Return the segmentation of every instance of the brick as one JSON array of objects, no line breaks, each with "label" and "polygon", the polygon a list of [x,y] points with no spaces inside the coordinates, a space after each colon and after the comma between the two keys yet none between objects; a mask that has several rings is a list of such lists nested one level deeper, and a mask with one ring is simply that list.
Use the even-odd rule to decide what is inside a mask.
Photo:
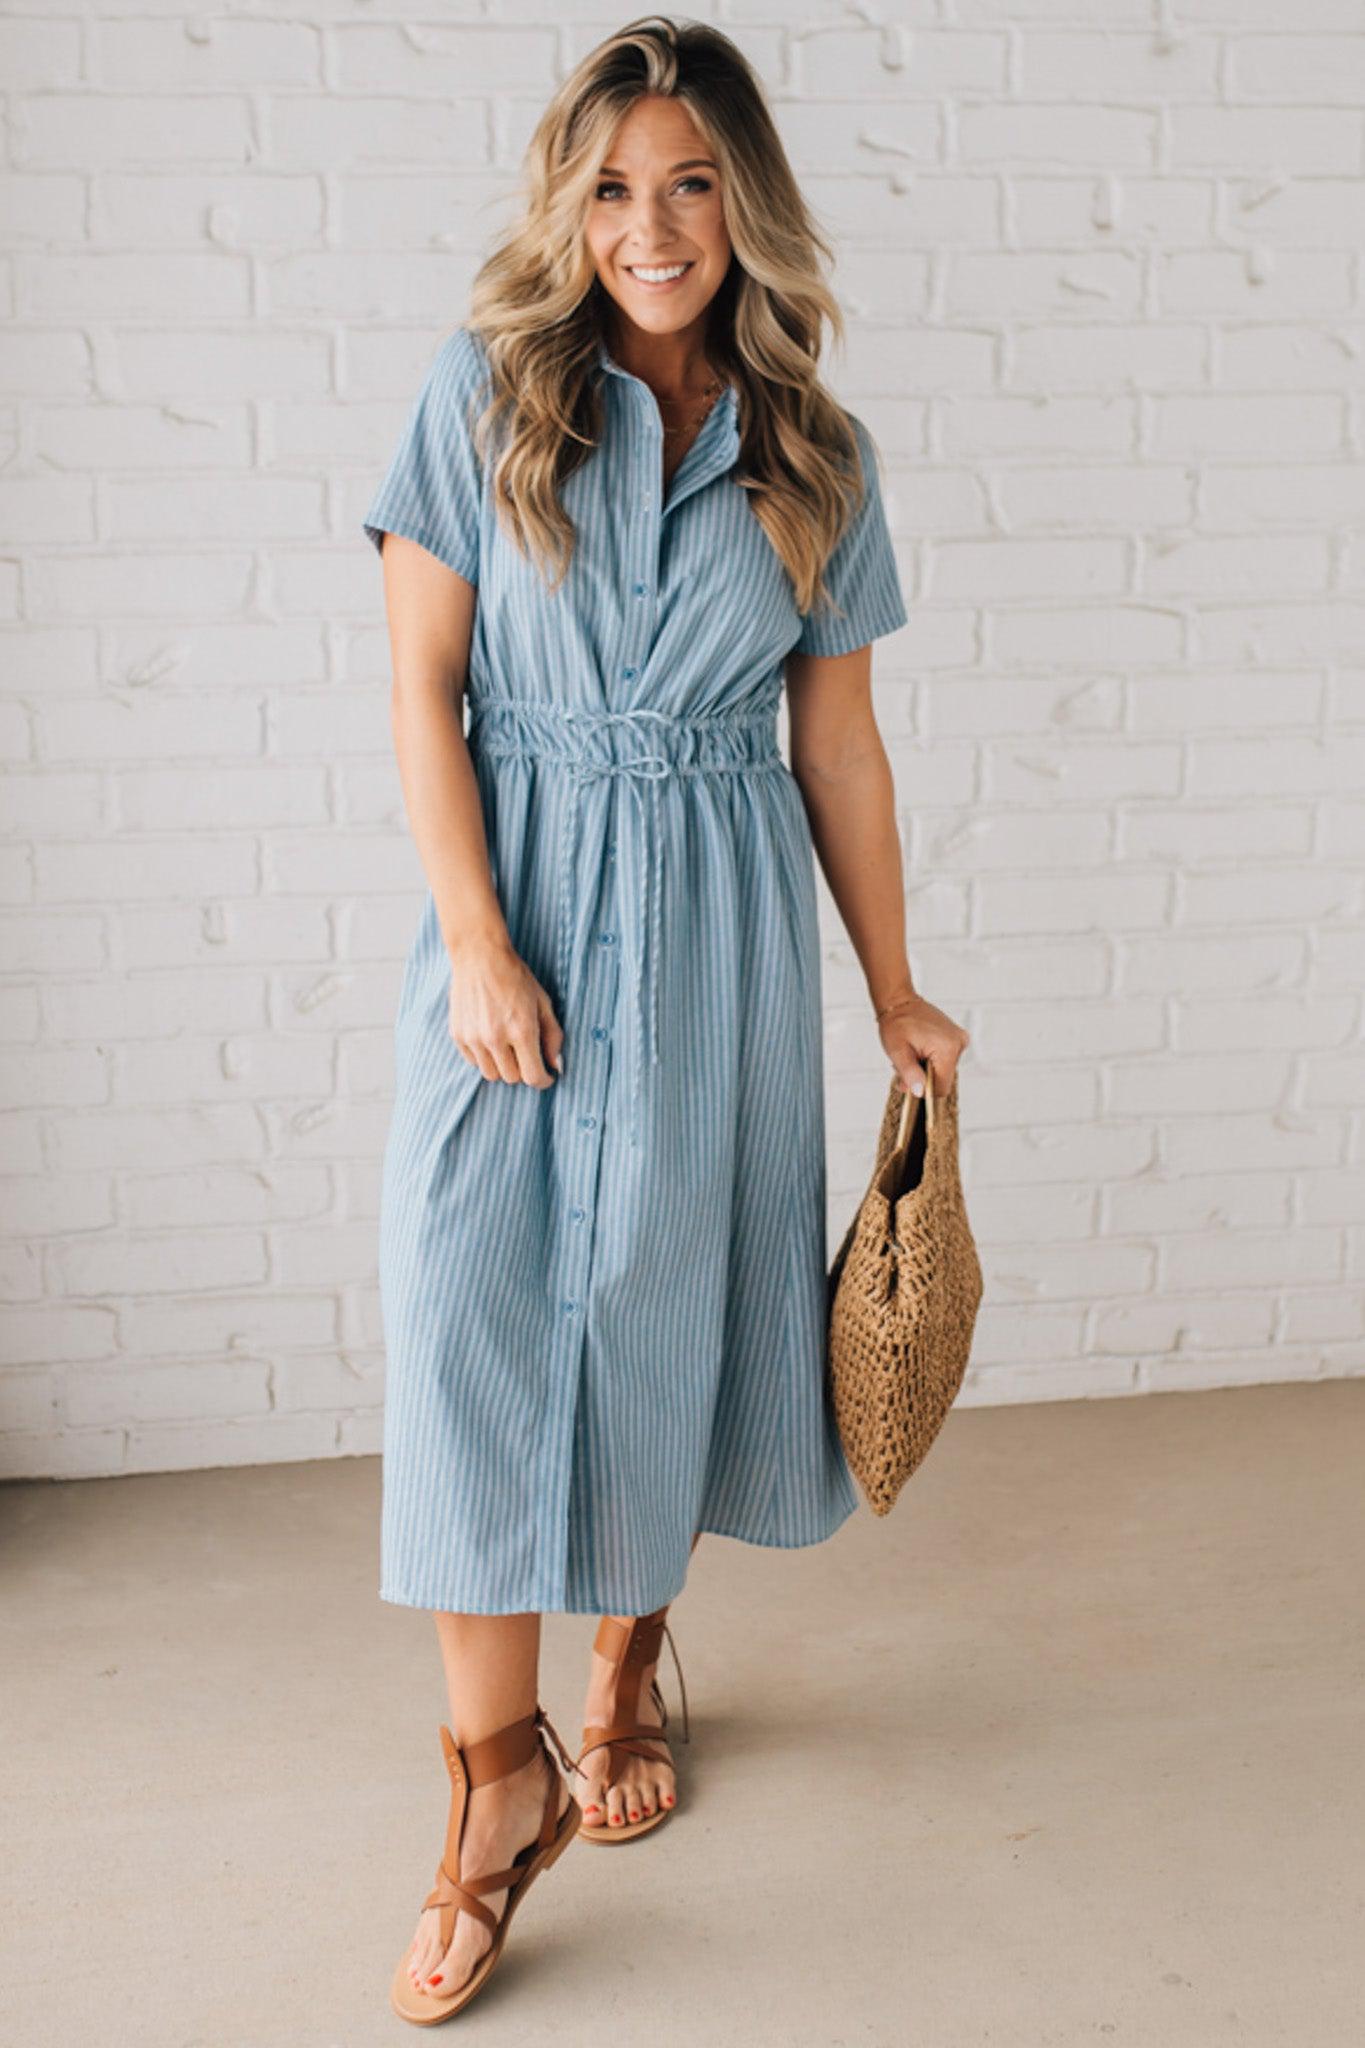
[{"label": "brick", "polygon": [[1070,801],[1099,802],[1154,796],[1174,796],[1181,788],[1183,754],[1174,742],[1139,742],[1131,738],[1090,740],[1044,734],[1022,742],[1002,741],[987,748],[983,780],[990,797],[1001,802],[1040,800],[1056,806]]},{"label": "brick", "polygon": [[1244,456],[1251,449],[1263,458],[1282,452],[1285,456],[1323,455],[1343,449],[1345,420],[1339,399],[1317,393],[1293,398],[1286,396],[1247,396],[1213,393],[1199,396],[1168,396],[1155,401],[1154,453],[1171,456],[1220,455]]},{"label": "brick", "polygon": [[1357,110],[1285,107],[1176,106],[1169,110],[1170,154],[1175,169],[1202,168],[1222,170],[1241,176],[1272,173],[1305,176],[1351,171],[1359,167],[1365,145],[1365,120]]},{"label": "brick", "polygon": [[170,249],[202,245],[207,221],[213,222],[215,239],[258,252],[277,247],[321,245],[324,229],[323,194],[315,178],[298,175],[272,175],[258,171],[255,175],[230,178],[202,174],[194,177],[128,174],[103,177],[100,188],[106,233],[111,241],[141,243],[148,249]]},{"label": "brick", "polygon": [[1303,315],[1333,315],[1354,305],[1351,265],[1348,253],[1276,252],[1268,262],[1258,263],[1251,252],[1214,251],[1169,254],[1158,259],[1155,289],[1163,312],[1180,316],[1195,314],[1241,314],[1251,319],[1274,319],[1296,311]]},{"label": "brick", "polygon": [[1316,327],[1307,325],[1232,327],[1223,332],[1220,342],[1219,381],[1226,389],[1345,390],[1359,387],[1365,358],[1365,329],[1342,322]]},{"label": "brick", "polygon": [[1282,671],[1254,674],[1191,671],[1136,676],[1130,685],[1130,729],[1184,733],[1205,729],[1244,734],[1248,728],[1317,727],[1322,714],[1325,688],[1321,677],[1311,672]]},{"label": "brick", "polygon": [[994,494],[1007,530],[1020,531],[1032,528],[1076,529],[1088,532],[1111,529],[1124,533],[1187,524],[1193,515],[1194,479],[1188,470],[1172,467],[1142,467],[1095,464],[1083,467],[1001,470],[994,479]]},{"label": "brick", "polygon": [[1140,307],[1141,276],[1135,257],[1117,252],[1060,256],[1010,252],[957,255],[951,267],[946,298],[951,315],[970,317],[982,314],[1044,316],[1086,308],[1099,317],[1135,317]]},{"label": "brick", "polygon": [[1150,34],[1051,32],[1026,27],[1020,37],[1022,95],[1082,101],[1121,102],[1184,101],[1218,98],[1218,40],[1212,36],[1165,39]]},{"label": "brick", "polygon": [[93,70],[100,86],[117,91],[135,88],[153,77],[166,94],[189,95],[235,88],[254,90],[322,85],[322,45],[317,30],[303,23],[237,20],[214,18],[200,33],[188,33],[180,20],[102,20],[95,27]]},{"label": "brick", "polygon": [[337,59],[337,81],[343,90],[448,98],[458,94],[509,93],[548,96],[557,82],[555,37],[552,25],[508,27],[456,22],[445,24],[433,21],[410,27],[400,24],[346,24],[333,31],[332,43]]},{"label": "brick", "polygon": [[1285,795],[1299,792],[1358,791],[1365,787],[1365,735],[1339,735],[1330,740],[1314,736],[1283,735],[1272,738],[1195,739],[1190,743],[1187,760],[1188,786],[1192,794],[1228,793]]},{"label": "brick", "polygon": [[1268,36],[1240,35],[1230,45],[1234,97],[1275,101],[1284,105],[1303,101],[1314,106],[1338,104],[1358,108],[1365,69],[1365,35],[1278,35]]},{"label": "brick", "polygon": [[987,176],[957,176],[927,172],[897,179],[864,171],[861,175],[838,177],[818,175],[803,179],[803,190],[840,248],[870,243],[879,254],[884,248],[937,250],[947,246],[998,247],[1001,237],[999,181]]},{"label": "brick", "polygon": [[958,93],[1003,94],[1006,85],[1007,47],[1005,36],[918,28],[898,35],[893,27],[881,32],[869,26],[853,29],[811,29],[802,33],[799,44],[801,71],[806,90],[833,97],[892,98],[898,102]]},{"label": "brick", "polygon": [[[1044,453],[1060,455],[1128,453],[1133,447],[1137,418],[1130,398],[1012,397],[956,399],[942,408],[943,449],[950,455],[989,454],[995,456]],[[1339,432],[1341,415],[1333,413]]]},{"label": "brick", "polygon": [[842,102],[826,95],[823,79],[819,100],[781,99],[776,110],[784,145],[799,178],[813,172],[841,173],[851,166],[893,172],[903,166],[936,164],[942,161],[943,122],[938,105],[897,103],[894,110],[871,105],[860,94]]},{"label": "brick", "polygon": [[87,173],[107,167],[122,169],[129,161],[163,163],[177,170],[195,162],[216,167],[248,164],[252,158],[252,115],[249,95],[224,93],[117,95],[100,92],[39,93],[25,101],[22,135],[18,138],[18,159],[21,167],[59,167]]},{"label": "brick", "polygon": [[1001,614],[992,621],[991,640],[996,660],[1004,663],[1045,664],[1061,669],[1106,666],[1124,667],[1177,659],[1183,638],[1181,622],[1174,613],[1151,608],[1118,605],[1099,608],[1071,608]]},{"label": "brick", "polygon": [[988,604],[996,599],[1054,594],[1090,596],[1106,592],[1121,593],[1127,581],[1128,557],[1126,545],[1118,539],[1076,540],[1057,539],[946,541],[934,546],[929,582],[936,597],[953,599],[973,594]]},{"label": "brick", "polygon": [[980,885],[977,896],[980,933],[984,936],[1021,929],[1033,932],[1077,932],[1149,927],[1165,921],[1171,891],[1165,876],[1107,873],[1100,876],[987,878]]},{"label": "brick", "polygon": [[1330,557],[1327,537],[1312,535],[1281,535],[1271,537],[1204,538],[1172,539],[1153,547],[1148,554],[1141,579],[1143,588],[1155,596],[1178,594],[1208,598],[1252,596],[1272,585],[1285,595],[1296,595],[1325,590],[1329,581]]},{"label": "brick", "polygon": [[1014,333],[1009,383],[1020,389],[1043,394],[1083,391],[1109,393],[1118,388],[1145,391],[1198,387],[1207,380],[1208,345],[1203,330],[1195,326],[1183,327],[1137,325],[1129,328],[1099,324],[1092,326],[1052,326],[1022,329]]},{"label": "brick", "polygon": [[1087,170],[1150,168],[1156,160],[1157,118],[1151,111],[1077,106],[1020,104],[963,108],[959,121],[959,156],[964,164],[996,163],[1074,165]]},{"label": "brick", "polygon": [[1346,603],[1320,604],[1284,604],[1207,610],[1200,616],[1198,634],[1202,655],[1216,665],[1239,662],[1270,666],[1319,661],[1365,661],[1365,605]]},{"label": "brick", "polygon": [[1125,174],[1119,177],[1055,178],[1021,175],[1012,181],[1018,234],[1024,248],[1140,249],[1147,244],[1184,246],[1210,239],[1214,227],[1216,188],[1211,180],[1151,178]]},{"label": "brick", "polygon": [[67,1375],[61,1403],[68,1424],[74,1428],[196,1418],[223,1419],[270,1412],[269,1366],[258,1360],[213,1361],[195,1360],[193,1364],[79,1369]]}]

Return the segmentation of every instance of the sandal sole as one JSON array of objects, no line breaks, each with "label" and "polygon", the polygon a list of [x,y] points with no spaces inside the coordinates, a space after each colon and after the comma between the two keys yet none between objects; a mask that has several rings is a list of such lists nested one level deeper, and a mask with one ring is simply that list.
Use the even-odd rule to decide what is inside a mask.
[{"label": "sandal sole", "polygon": [[666,1808],[636,1822],[629,1822],[619,1827],[612,1827],[610,1822],[603,1824],[589,1824],[585,1822],[580,1826],[579,1837],[590,1842],[614,1844],[633,1839],[641,1835],[655,1830],[664,1822],[674,1817],[677,1812],[677,1808]]}]

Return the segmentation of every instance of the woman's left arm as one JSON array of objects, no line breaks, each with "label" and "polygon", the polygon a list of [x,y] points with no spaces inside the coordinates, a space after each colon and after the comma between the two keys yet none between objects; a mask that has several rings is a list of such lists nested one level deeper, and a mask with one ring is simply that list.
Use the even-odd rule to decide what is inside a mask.
[{"label": "woman's left arm", "polygon": [[786,666],[792,772],[800,787],[817,856],[864,973],[884,1047],[903,1084],[919,1095],[925,1090],[921,1062],[931,1063],[937,1092],[951,1091],[958,1059],[970,1042],[968,1033],[915,989],[906,950],[903,853],[895,816],[893,777],[871,703],[871,646],[838,656],[789,655]]}]

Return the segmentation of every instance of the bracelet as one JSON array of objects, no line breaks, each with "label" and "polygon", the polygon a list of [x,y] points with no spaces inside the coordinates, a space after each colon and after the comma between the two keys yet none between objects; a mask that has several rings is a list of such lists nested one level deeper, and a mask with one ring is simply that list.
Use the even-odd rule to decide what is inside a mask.
[{"label": "bracelet", "polygon": [[874,1021],[879,1021],[886,1015],[910,1002],[919,1000],[919,996],[917,991],[912,990],[901,994],[874,1012]]}]

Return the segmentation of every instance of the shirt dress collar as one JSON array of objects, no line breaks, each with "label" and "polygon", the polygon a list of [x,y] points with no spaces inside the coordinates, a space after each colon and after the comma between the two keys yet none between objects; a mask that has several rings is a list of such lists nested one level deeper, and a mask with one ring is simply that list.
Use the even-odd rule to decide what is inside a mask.
[{"label": "shirt dress collar", "polygon": [[[677,471],[663,508],[665,512],[693,492],[731,468],[738,460],[741,439],[737,420],[738,394],[735,384],[729,380],[703,423],[700,433]],[[598,341],[597,366],[616,377],[623,387],[634,387],[647,398],[658,419],[657,404],[648,385],[616,362],[604,341]]]}]

